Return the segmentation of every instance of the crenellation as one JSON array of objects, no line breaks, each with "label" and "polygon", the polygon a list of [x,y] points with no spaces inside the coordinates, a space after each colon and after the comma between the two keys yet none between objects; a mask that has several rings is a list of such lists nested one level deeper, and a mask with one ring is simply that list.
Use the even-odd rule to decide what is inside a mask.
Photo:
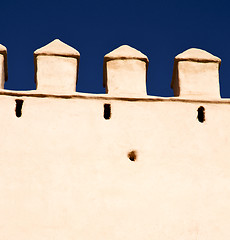
[{"label": "crenellation", "polygon": [[148,58],[143,54],[139,51],[127,45],[123,45],[104,56],[104,66],[103,83],[107,93],[112,96],[121,96],[142,97],[147,95],[146,88],[146,80],[148,64]]},{"label": "crenellation", "polygon": [[[174,96],[178,98],[204,100],[220,100],[219,71],[221,59],[201,49],[191,48],[175,56],[171,86],[174,92]],[[64,43],[58,39],[55,40],[34,52],[35,75],[36,89],[36,93],[42,94],[61,95],[71,95],[76,94],[76,87],[78,79],[78,75],[80,56],[79,52],[75,49]],[[148,57],[139,51],[127,45],[123,45],[105,55],[103,65],[103,85],[106,90],[107,97],[128,98],[148,98],[146,86],[147,74],[148,66],[149,62]],[[2,45],[0,45],[0,89],[4,89],[4,84],[8,77],[7,66],[7,49]]]},{"label": "crenellation", "polygon": [[78,75],[78,72],[80,55],[78,51],[57,39],[45,46],[39,49],[34,52],[35,72],[35,79],[37,90],[41,92],[54,93],[70,94],[76,91],[76,87]]},{"label": "crenellation", "polygon": [[174,95],[178,97],[188,98],[207,99],[216,99],[220,98],[219,75],[219,70],[221,59],[203,50],[199,49],[191,48],[178,55],[175,57],[173,73],[171,87],[174,91]]}]

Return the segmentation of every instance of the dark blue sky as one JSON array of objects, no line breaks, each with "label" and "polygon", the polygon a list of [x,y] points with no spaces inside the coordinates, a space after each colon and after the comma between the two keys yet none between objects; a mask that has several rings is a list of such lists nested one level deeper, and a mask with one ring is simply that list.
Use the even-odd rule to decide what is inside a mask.
[{"label": "dark blue sky", "polygon": [[221,58],[220,78],[221,92],[222,97],[230,97],[230,15],[229,11],[230,5],[229,1],[201,1],[181,1],[177,0],[169,1],[124,0],[90,1],[84,0],[80,1],[76,0],[55,1],[51,0],[29,1],[16,1],[9,0],[1,2],[0,27],[0,43],[6,46],[8,51],[8,64],[9,78],[4,88],[16,90],[24,90],[35,89],[34,75],[33,52],[37,49],[57,38],[78,50],[81,55],[77,92],[104,93],[103,82],[103,59],[104,55],[123,44],[127,44],[139,50],[148,56],[150,62],[147,77],[148,94],[159,96],[174,96],[170,87],[174,57],[186,49],[194,47],[203,49]]}]

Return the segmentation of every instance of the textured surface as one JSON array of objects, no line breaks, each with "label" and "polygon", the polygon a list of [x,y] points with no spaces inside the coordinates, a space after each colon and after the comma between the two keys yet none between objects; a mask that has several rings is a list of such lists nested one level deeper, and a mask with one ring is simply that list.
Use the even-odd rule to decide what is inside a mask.
[{"label": "textured surface", "polygon": [[48,93],[52,92],[57,93],[70,94],[76,91],[76,87],[78,75],[79,63],[80,55],[78,51],[57,39],[50,43],[34,52],[35,75],[36,89],[43,92]]},{"label": "textured surface", "polygon": [[146,90],[146,63],[142,61],[134,59],[123,59],[125,60],[119,59],[121,60],[114,60],[107,62],[106,66],[107,68],[107,93],[112,96],[131,96],[135,97],[136,96],[140,97],[145,96],[147,95]]},{"label": "textured surface", "polygon": [[175,96],[186,98],[205,99],[216,99],[220,98],[219,75],[219,69],[221,60],[209,53],[203,50],[193,48],[189,49],[175,57],[171,87],[173,88]]},{"label": "textured surface", "polygon": [[123,45],[104,56],[104,80],[103,78],[105,88],[107,93],[112,96],[121,96],[125,97],[126,96],[141,97],[147,95],[146,90],[146,79],[148,64],[148,58],[143,54],[139,51],[127,45]]},{"label": "textured surface", "polygon": [[37,84],[37,91],[48,93],[48,92],[55,93],[59,93],[68,94],[72,93],[76,91],[77,77],[77,71],[78,59],[70,57],[54,56],[49,56],[39,55],[36,60],[37,62],[37,70],[36,74]]}]

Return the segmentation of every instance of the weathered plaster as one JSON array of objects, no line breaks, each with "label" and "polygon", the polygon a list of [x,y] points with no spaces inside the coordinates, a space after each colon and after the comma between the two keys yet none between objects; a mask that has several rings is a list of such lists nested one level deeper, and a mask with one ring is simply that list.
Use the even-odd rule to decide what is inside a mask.
[{"label": "weathered plaster", "polygon": [[182,62],[178,62],[178,68],[179,70],[178,75],[180,87],[180,96],[185,96],[188,98],[220,98],[219,79],[219,68],[217,63],[211,62],[204,63],[202,62],[198,62],[180,61]]},{"label": "weathered plaster", "polygon": [[139,96],[139,97],[148,95],[147,94],[146,89],[146,63],[143,61],[137,60],[135,59],[129,60],[123,59],[125,60],[117,60],[109,61],[106,63],[107,71],[107,79],[108,93],[109,95],[120,96]]},{"label": "weathered plaster", "polygon": [[191,48],[176,56],[174,63],[173,76],[171,86],[174,91],[174,95],[177,96],[186,98],[207,99],[216,99],[220,98],[219,79],[219,69],[221,61],[218,57],[216,57],[209,53],[203,50]]},{"label": "weathered plaster", "polygon": [[123,45],[104,56],[104,86],[106,89],[106,93],[112,96],[121,96],[142,97],[147,95],[146,88],[146,81],[148,62],[148,58],[143,54],[139,51],[127,45]]},{"label": "weathered plaster", "polygon": [[35,79],[37,90],[46,93],[57,93],[70,94],[76,91],[76,87],[78,75],[78,72],[80,55],[78,51],[57,39],[50,43],[34,52],[35,74]]},{"label": "weathered plaster", "polygon": [[44,56],[42,55],[37,57],[37,64],[38,68],[37,75],[37,90],[42,92],[61,93],[68,93],[75,92],[76,90],[77,74],[77,59],[75,58],[68,57],[68,58],[60,56]]}]

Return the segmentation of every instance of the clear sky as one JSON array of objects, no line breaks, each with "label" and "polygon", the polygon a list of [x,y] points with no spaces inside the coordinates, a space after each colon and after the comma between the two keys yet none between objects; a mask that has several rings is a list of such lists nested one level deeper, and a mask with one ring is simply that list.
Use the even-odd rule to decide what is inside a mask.
[{"label": "clear sky", "polygon": [[35,89],[34,75],[33,52],[57,38],[78,50],[81,54],[77,92],[104,93],[103,82],[103,56],[121,45],[127,44],[139,50],[148,56],[150,62],[147,77],[148,94],[159,96],[173,96],[173,92],[170,88],[174,57],[185,50],[192,47],[203,49],[221,58],[222,62],[220,70],[220,76],[221,96],[230,98],[230,16],[230,1],[198,0],[149,1],[143,0],[109,0],[105,1],[81,0],[52,0],[26,1],[7,0],[1,1],[0,12],[0,43],[6,46],[8,51],[8,64],[9,78],[4,88],[15,90],[26,90]]}]

